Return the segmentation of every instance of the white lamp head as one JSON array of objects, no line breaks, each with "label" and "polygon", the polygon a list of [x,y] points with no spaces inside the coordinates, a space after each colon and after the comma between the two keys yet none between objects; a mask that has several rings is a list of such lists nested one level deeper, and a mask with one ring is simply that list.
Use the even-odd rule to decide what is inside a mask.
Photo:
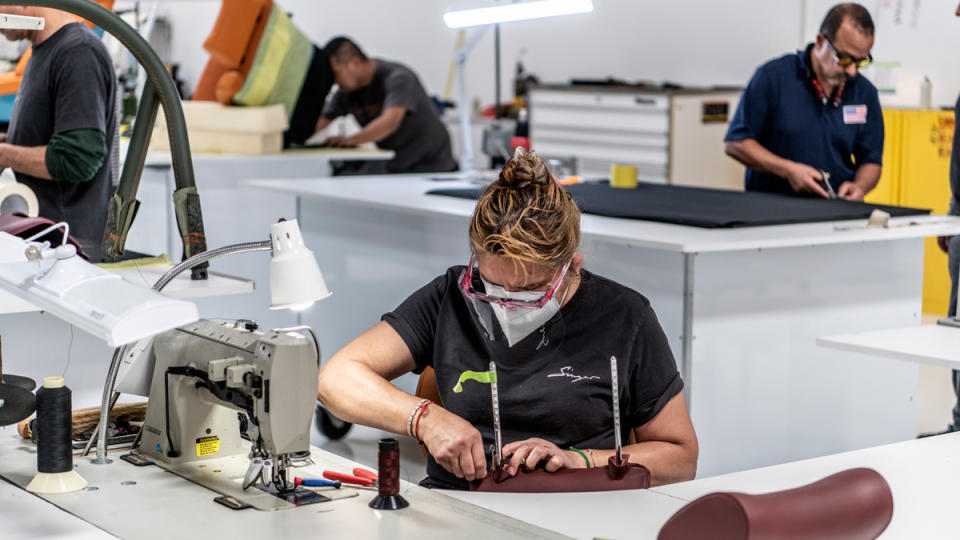
[{"label": "white lamp head", "polygon": [[[198,317],[197,306],[191,302],[164,297],[160,293],[127,281],[119,276],[89,263],[77,256],[75,248],[68,244],[52,249],[31,247],[39,259],[29,260],[25,252],[32,245],[18,237],[0,231],[0,291],[6,291],[94,335],[112,347],[132,342],[196,321]],[[7,300],[7,296],[0,296],[0,304]]]},{"label": "white lamp head", "polygon": [[314,302],[324,299],[332,294],[327,287],[313,252],[305,246],[301,231],[296,220],[284,220],[272,225],[270,233],[273,254],[270,264],[271,309],[288,309],[299,311],[310,307]]}]

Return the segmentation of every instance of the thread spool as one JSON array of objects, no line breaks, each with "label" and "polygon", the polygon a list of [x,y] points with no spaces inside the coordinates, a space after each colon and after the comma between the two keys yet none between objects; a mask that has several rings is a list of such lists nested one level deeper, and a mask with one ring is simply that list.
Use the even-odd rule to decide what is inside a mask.
[{"label": "thread spool", "polygon": [[378,495],[368,504],[372,508],[383,510],[397,510],[408,507],[409,503],[399,494],[399,445],[396,438],[386,438],[379,441],[378,464]]},{"label": "thread spool", "polygon": [[72,454],[72,393],[64,384],[64,379],[60,377],[49,377],[44,379],[43,385],[37,392],[37,422],[36,420],[38,473],[26,488],[30,492],[53,494],[77,491],[87,486],[87,482],[73,469]]}]

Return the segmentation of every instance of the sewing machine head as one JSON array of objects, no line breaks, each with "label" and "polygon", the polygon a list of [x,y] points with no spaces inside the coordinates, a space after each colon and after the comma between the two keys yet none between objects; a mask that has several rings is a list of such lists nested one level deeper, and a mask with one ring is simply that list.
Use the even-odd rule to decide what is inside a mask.
[{"label": "sewing machine head", "polygon": [[[284,459],[287,454],[309,451],[309,433],[316,396],[316,383],[319,366],[319,355],[312,342],[296,334],[257,331],[254,326],[202,321],[155,336],[151,354],[155,363],[147,413],[139,452],[158,463],[179,464],[200,460],[219,459],[241,454]],[[241,442],[241,428],[245,424],[250,449]]]}]

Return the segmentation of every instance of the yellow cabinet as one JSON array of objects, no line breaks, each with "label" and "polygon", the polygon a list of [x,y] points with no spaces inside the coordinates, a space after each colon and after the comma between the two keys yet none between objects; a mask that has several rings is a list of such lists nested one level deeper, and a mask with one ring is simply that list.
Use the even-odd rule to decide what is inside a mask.
[{"label": "yellow cabinet", "polygon": [[[886,131],[883,172],[877,188],[866,197],[867,202],[929,208],[936,214],[945,214],[948,209],[950,195],[949,168],[954,128],[953,111],[908,110],[890,109],[883,111]],[[945,316],[948,308],[950,284],[946,256],[937,246],[935,238],[928,238],[925,248],[923,295],[923,312]]]}]

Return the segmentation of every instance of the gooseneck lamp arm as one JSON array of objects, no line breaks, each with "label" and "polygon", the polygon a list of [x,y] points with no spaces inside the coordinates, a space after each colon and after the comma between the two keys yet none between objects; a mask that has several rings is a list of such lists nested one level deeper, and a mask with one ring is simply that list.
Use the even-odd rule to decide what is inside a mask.
[{"label": "gooseneck lamp arm", "polygon": [[[148,79],[143,95],[132,140],[128,150],[117,193],[111,204],[103,243],[105,260],[114,260],[122,254],[127,232],[132,224],[139,203],[135,199],[158,106],[163,105],[170,142],[173,171],[177,190],[174,194],[174,203],[178,224],[183,241],[183,258],[187,259],[206,250],[201,208],[197,193],[187,131],[183,111],[175,85],[163,62],[140,34],[113,12],[90,0],[0,0],[0,8],[11,5],[53,8],[74,14],[90,21],[115,37],[130,51],[144,69]],[[206,265],[198,265],[192,271],[192,279],[206,279]]]},{"label": "gooseneck lamp arm", "polygon": [[[110,411],[119,396],[114,390],[122,359],[127,350],[127,346],[121,346],[114,351],[103,392],[99,423],[96,429],[97,445],[96,457],[92,462],[96,464],[108,464],[112,461],[107,458],[107,430],[101,428],[108,425]],[[162,291],[172,280],[185,271],[219,257],[233,254],[272,250],[272,243],[269,239],[265,241],[241,243],[223,247],[197,254],[172,268],[167,272],[154,284],[153,289],[158,292]],[[82,455],[88,454],[94,438],[91,437]]]}]

